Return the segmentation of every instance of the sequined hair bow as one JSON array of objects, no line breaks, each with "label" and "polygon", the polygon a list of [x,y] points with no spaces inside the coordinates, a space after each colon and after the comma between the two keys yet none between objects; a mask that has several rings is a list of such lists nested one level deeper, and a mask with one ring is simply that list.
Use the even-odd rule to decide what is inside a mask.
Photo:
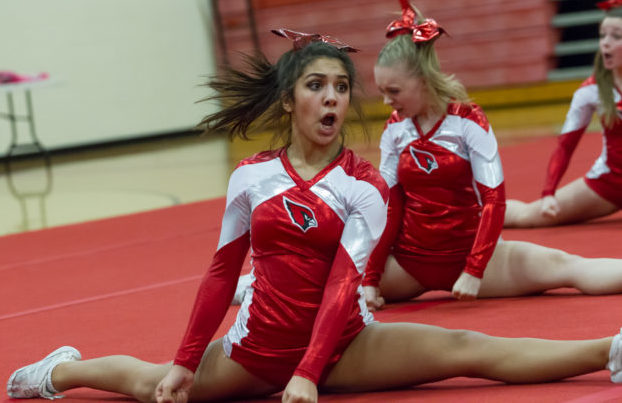
[{"label": "sequined hair bow", "polygon": [[416,13],[407,0],[400,0],[402,8],[402,15],[401,19],[395,20],[390,23],[386,29],[386,38],[394,38],[395,36],[407,34],[412,35],[412,39],[414,43],[422,42],[426,42],[434,39],[447,32],[434,20],[429,18],[425,19],[422,23],[418,24],[416,22],[417,17]]},{"label": "sequined hair bow", "polygon": [[608,11],[614,8],[622,6],[622,0],[605,0],[607,1],[603,1],[596,3],[597,7],[605,11]]},{"label": "sequined hair bow", "polygon": [[292,40],[293,44],[294,50],[298,50],[306,46],[312,42],[323,42],[333,46],[340,50],[347,52],[358,52],[359,50],[348,45],[341,41],[326,35],[304,33],[281,28],[282,29],[271,30],[271,32],[279,36]]}]

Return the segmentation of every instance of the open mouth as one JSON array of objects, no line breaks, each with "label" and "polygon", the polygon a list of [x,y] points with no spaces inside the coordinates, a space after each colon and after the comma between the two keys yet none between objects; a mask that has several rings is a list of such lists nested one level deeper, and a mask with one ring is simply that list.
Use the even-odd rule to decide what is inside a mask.
[{"label": "open mouth", "polygon": [[320,122],[323,126],[327,126],[329,127],[333,126],[336,121],[336,115],[332,113],[330,113],[325,115],[324,115],[320,121]]},{"label": "open mouth", "polygon": [[612,57],[613,56],[609,53],[603,53],[602,56],[603,56],[603,60],[606,61],[610,60]]}]

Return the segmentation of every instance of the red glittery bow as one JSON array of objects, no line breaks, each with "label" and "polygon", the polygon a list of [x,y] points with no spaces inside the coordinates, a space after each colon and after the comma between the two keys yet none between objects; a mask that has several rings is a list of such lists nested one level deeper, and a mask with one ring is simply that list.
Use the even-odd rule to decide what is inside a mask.
[{"label": "red glittery bow", "polygon": [[412,34],[412,38],[413,42],[426,42],[436,38],[446,32],[435,20],[427,18],[420,24],[415,23],[417,15],[410,5],[407,0],[400,0],[402,8],[402,19],[392,21],[386,29],[386,38],[392,38],[398,35],[408,34]]},{"label": "red glittery bow", "polygon": [[598,8],[603,9],[601,10],[607,11],[611,10],[613,8],[622,6],[622,0],[605,0],[607,1],[602,1],[596,4]]},{"label": "red glittery bow", "polygon": [[304,33],[281,28],[277,30],[271,30],[271,32],[279,36],[284,37],[293,41],[294,50],[298,50],[306,46],[312,42],[323,42],[331,45],[340,50],[348,52],[358,52],[359,50],[348,45],[338,40],[326,35]]}]

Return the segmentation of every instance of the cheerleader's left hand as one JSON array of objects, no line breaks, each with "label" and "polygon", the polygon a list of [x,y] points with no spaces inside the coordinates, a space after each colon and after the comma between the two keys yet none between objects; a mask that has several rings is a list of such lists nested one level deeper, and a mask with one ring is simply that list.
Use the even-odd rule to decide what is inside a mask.
[{"label": "cheerleader's left hand", "polygon": [[474,276],[465,272],[463,272],[453,286],[452,293],[455,298],[459,300],[472,300],[476,299],[481,285],[481,279]]}]

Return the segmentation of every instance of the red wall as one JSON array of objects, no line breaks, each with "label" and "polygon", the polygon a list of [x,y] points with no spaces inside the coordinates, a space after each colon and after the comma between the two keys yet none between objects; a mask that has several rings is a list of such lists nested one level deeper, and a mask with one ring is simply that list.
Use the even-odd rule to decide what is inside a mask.
[{"label": "red wall", "polygon": [[[420,0],[415,3],[425,16],[436,19],[451,35],[439,38],[436,45],[443,70],[455,74],[467,87],[485,87],[529,83],[545,81],[556,38],[555,30],[549,25],[556,7],[550,0]],[[283,28],[306,32],[328,34],[362,50],[353,56],[358,68],[362,82],[369,96],[378,95],[373,82],[373,67],[377,53],[385,42],[384,31],[389,22],[400,15],[399,0],[253,0],[260,49],[273,61],[291,46],[290,42],[270,33],[270,29]],[[228,57],[234,65],[240,58],[235,52],[252,52],[253,44],[246,11],[246,0],[220,0],[219,5]]]}]

